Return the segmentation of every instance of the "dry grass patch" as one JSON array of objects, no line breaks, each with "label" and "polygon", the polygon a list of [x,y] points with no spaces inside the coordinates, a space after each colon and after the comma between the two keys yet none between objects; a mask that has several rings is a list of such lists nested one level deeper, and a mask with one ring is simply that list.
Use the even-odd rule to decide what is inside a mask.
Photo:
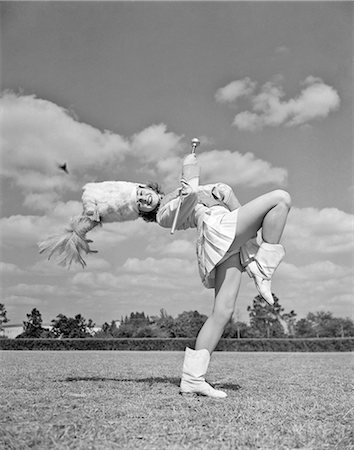
[{"label": "dry grass patch", "polygon": [[214,353],[208,380],[227,391],[229,397],[223,401],[200,397],[186,397],[178,394],[178,386],[183,357],[181,352],[9,352],[0,352],[2,383],[1,388],[0,449],[24,449],[195,449],[354,449],[352,392],[350,384],[353,361],[352,355],[347,353]]}]

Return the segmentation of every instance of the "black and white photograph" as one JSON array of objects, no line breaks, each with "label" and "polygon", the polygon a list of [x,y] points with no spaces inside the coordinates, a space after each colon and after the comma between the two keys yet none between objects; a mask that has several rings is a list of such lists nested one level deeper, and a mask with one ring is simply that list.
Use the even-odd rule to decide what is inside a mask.
[{"label": "black and white photograph", "polygon": [[49,1],[0,1],[0,171],[1,175],[0,234],[1,295],[0,300],[0,446],[4,450],[51,449],[96,450],[171,449],[353,450],[354,248],[353,71],[353,3],[349,1]]}]

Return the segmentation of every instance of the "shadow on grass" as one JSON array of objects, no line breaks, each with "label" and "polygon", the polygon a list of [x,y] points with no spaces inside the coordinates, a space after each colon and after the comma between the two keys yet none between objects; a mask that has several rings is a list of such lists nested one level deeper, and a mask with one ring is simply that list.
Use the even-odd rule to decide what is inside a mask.
[{"label": "shadow on grass", "polygon": [[[108,377],[103,377],[91,376],[87,377],[81,376],[75,377],[68,377],[63,380],[58,381],[65,382],[76,382],[80,381],[99,382],[113,381],[117,382],[148,383],[150,385],[161,383],[174,385],[179,386],[180,382],[180,378],[170,377],[158,377],[136,378],[130,378]],[[219,389],[221,388],[231,390],[237,390],[241,389],[241,386],[237,384],[227,383],[209,383],[214,387]]]}]

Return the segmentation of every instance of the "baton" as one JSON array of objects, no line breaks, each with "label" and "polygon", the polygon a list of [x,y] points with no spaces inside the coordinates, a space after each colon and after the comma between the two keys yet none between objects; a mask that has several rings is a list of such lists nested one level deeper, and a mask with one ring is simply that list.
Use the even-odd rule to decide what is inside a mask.
[{"label": "baton", "polygon": [[[174,234],[177,223],[178,218],[181,206],[182,200],[182,187],[181,187],[179,196],[178,201],[178,203],[173,222],[170,234]],[[193,138],[191,141],[192,150],[191,153],[194,154],[195,154],[196,149],[200,144],[200,142],[198,138]]]}]

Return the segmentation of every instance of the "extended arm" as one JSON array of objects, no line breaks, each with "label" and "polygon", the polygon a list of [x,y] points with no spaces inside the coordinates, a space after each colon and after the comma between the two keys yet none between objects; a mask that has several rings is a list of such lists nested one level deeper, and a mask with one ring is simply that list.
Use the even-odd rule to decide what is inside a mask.
[{"label": "extended arm", "polygon": [[163,199],[159,210],[156,217],[161,227],[172,228],[177,209],[179,210],[176,225],[176,229],[184,229],[184,225],[191,214],[198,201],[197,195],[197,191],[199,183],[199,177],[200,169],[195,154],[191,154],[184,158],[183,164],[181,184],[181,188],[180,188],[168,195]]}]

